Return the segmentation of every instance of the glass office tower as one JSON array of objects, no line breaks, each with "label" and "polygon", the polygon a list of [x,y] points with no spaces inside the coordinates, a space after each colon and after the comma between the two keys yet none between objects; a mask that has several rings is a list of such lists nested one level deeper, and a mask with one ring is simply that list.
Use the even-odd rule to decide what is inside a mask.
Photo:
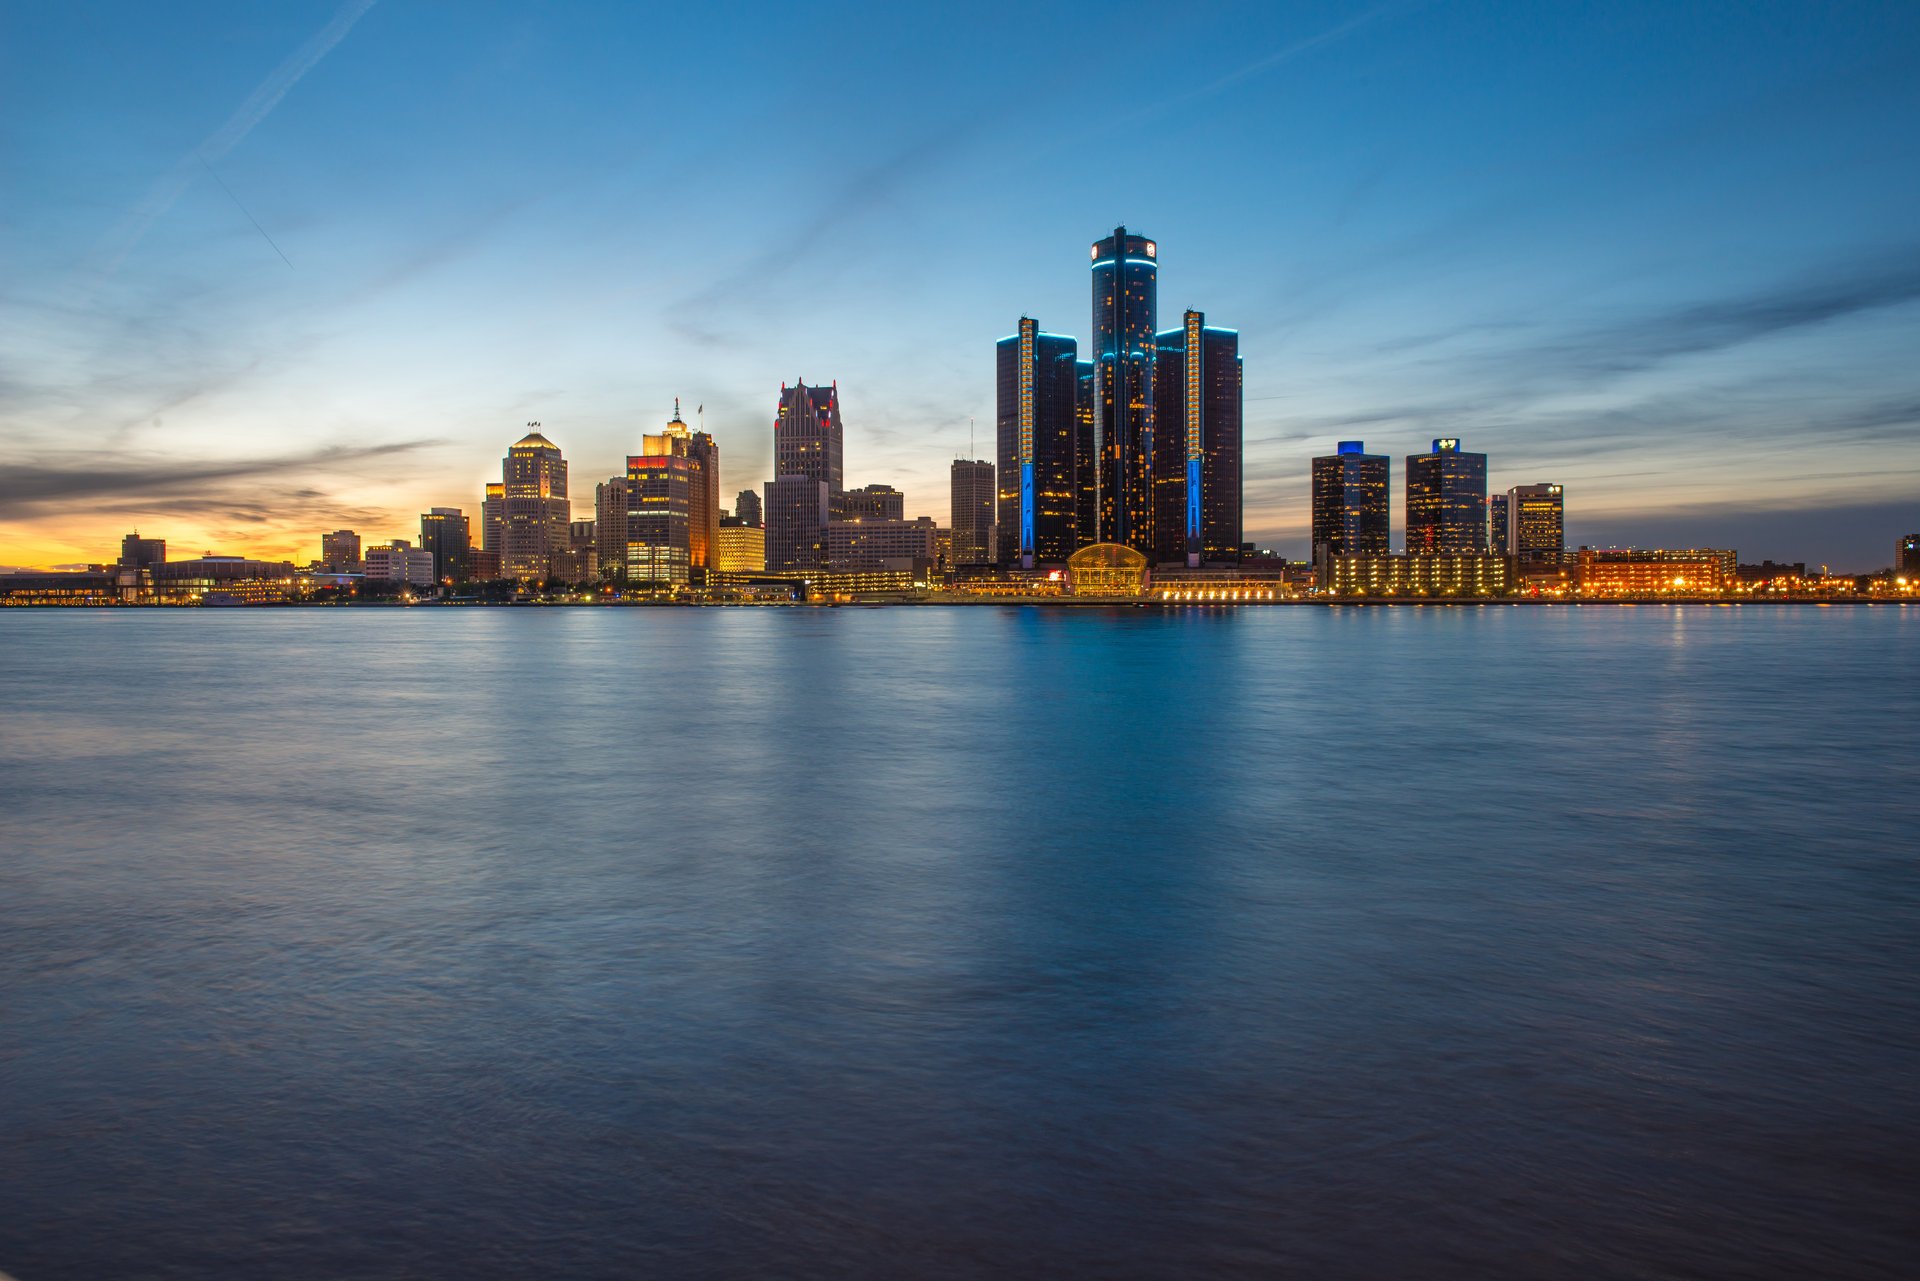
[{"label": "glass office tower", "polygon": [[997,344],[997,491],[999,560],[1007,566],[1029,568],[1042,564],[1063,564],[1076,548],[1076,433],[1077,345],[1073,338],[1041,332],[1033,319],[1022,316],[1017,331]]},{"label": "glass office tower", "polygon": [[1092,272],[1093,450],[1098,461],[1093,476],[1081,481],[1082,499],[1094,503],[1096,540],[1129,545],[1151,556],[1154,551],[1153,441],[1155,418],[1154,380],[1157,295],[1157,245],[1153,240],[1130,234],[1123,226],[1091,246]]},{"label": "glass office tower", "polygon": [[1503,547],[1495,550],[1514,557],[1523,564],[1559,565],[1564,558],[1564,494],[1562,485],[1545,483],[1511,487],[1505,505],[1507,524]]},{"label": "glass office tower", "polygon": [[1341,441],[1335,454],[1312,459],[1312,501],[1311,524],[1312,553],[1315,566],[1323,565],[1325,557],[1351,555],[1380,556],[1389,555],[1389,498],[1390,460],[1387,456],[1366,454],[1363,441]]},{"label": "glass office tower", "polygon": [[1461,451],[1458,438],[1434,439],[1431,452],[1406,457],[1406,549],[1409,554],[1483,554],[1487,551],[1486,455]]},{"label": "glass office tower", "polygon": [[1187,310],[1181,328],[1157,335],[1153,483],[1155,561],[1164,564],[1232,563],[1240,560],[1241,520],[1242,369],[1237,331],[1206,326],[1201,311]]}]

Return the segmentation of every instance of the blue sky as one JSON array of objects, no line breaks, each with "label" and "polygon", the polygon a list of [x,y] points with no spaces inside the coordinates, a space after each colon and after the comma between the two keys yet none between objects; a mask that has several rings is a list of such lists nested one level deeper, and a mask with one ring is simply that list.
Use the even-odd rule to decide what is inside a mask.
[{"label": "blue sky", "polygon": [[680,396],[720,441],[726,492],[767,480],[773,406],[782,380],[840,381],[850,483],[897,483],[913,511],[946,518],[946,461],[966,451],[971,417],[990,451],[993,343],[1025,312],[1057,332],[1088,332],[1087,244],[1121,220],[1160,241],[1162,324],[1188,305],[1241,332],[1246,369],[1248,537],[1305,555],[1307,459],[1345,437],[1400,457],[1445,434],[1489,453],[1492,485],[1561,481],[1574,542],[1735,545],[1743,554],[1876,568],[1920,511],[1920,4],[1322,3],[1081,8],[427,3],[411,0],[155,5],[73,1],[0,7],[0,448],[0,564],[39,565],[101,559],[127,527],[171,537],[176,548],[314,555],[323,529],[407,537],[429,505],[473,507],[505,448],[534,419],[570,458],[577,511]]}]

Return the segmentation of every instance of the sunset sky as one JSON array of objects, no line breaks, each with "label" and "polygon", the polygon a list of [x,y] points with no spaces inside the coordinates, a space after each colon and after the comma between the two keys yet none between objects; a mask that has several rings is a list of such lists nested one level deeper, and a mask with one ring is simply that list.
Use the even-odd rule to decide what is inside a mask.
[{"label": "sunset sky", "polygon": [[453,4],[392,0],[157,5],[74,0],[0,10],[0,565],[51,566],[111,559],[125,531],[165,537],[175,558],[208,550],[313,559],[325,529],[414,538],[428,506],[476,507],[506,448],[535,419],[571,462],[575,515],[680,397],[721,444],[723,494],[767,481],[780,383],[839,381],[849,484],[895,483],[915,513],[946,520],[948,460],[992,451],[993,345],[1023,313],[1086,340],[1089,243],[1120,222],[1159,240],[1162,327],[1190,305],[1243,335],[1248,538],[1305,557],[1308,458],[1347,438],[1394,456],[1395,527],[1404,457],[1444,434],[1490,455],[1490,484],[1564,483],[1570,544],[1720,545],[1761,557],[1874,569],[1920,518],[1920,8],[1901,3],[1330,3],[1069,6]]}]

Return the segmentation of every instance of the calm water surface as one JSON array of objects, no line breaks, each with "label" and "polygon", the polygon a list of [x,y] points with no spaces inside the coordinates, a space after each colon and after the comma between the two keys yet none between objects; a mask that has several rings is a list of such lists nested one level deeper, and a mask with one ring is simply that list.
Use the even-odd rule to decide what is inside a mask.
[{"label": "calm water surface", "polygon": [[116,1278],[1269,1276],[1666,1278],[1914,1276],[1920,1235],[1920,609],[1867,609],[865,610],[0,611],[0,1269],[27,1281]]}]

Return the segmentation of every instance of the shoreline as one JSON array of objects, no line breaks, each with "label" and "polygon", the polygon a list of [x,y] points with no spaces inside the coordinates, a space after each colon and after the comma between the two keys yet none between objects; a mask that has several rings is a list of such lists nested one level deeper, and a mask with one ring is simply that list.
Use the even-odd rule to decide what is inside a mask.
[{"label": "shoreline", "polygon": [[531,599],[513,600],[451,599],[352,601],[165,602],[26,602],[0,605],[0,610],[249,610],[272,609],[384,610],[430,608],[531,608],[754,609],[1038,607],[1052,609],[1155,609],[1167,611],[1286,607],[1327,608],[1628,608],[1668,606],[1739,607],[1905,606],[1914,602],[1911,596],[1820,597],[1651,597],[1614,599],[1546,600],[1527,598],[1396,597],[1314,597],[1274,600],[1167,600],[1125,597],[1004,597],[841,600],[831,601],[608,600]]}]

